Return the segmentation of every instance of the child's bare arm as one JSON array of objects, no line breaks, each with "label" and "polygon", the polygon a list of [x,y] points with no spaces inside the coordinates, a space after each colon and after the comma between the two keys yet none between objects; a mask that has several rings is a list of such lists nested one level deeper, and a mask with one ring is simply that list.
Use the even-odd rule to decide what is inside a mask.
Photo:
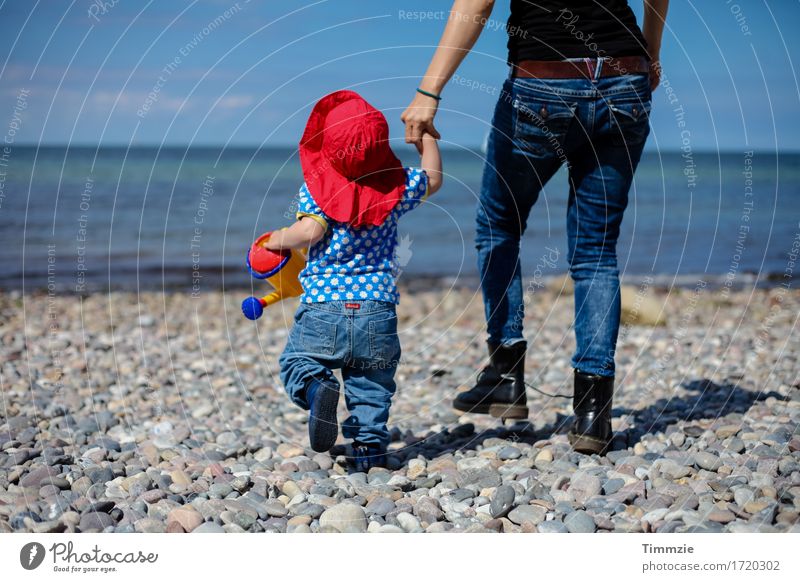
[{"label": "child's bare arm", "polygon": [[424,133],[422,139],[422,145],[421,166],[428,176],[428,195],[432,194],[439,190],[443,181],[441,156],[437,141],[430,133]]},{"label": "child's bare arm", "polygon": [[316,243],[324,236],[325,228],[317,221],[307,216],[303,216],[301,219],[289,227],[274,232],[264,244],[264,247],[271,250],[296,249],[305,248]]}]

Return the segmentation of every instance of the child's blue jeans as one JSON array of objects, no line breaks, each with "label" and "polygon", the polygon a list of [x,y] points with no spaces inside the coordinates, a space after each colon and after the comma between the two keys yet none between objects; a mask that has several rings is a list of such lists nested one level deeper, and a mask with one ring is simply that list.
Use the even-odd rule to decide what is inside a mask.
[{"label": "child's blue jeans", "polygon": [[310,408],[304,394],[309,381],[315,378],[321,381],[338,382],[332,371],[340,368],[344,382],[345,402],[350,415],[342,424],[342,436],[367,444],[388,446],[389,434],[386,426],[392,397],[396,389],[394,375],[401,356],[401,350],[397,330],[396,306],[392,303],[377,301],[333,301],[321,303],[302,303],[295,314],[294,325],[290,333],[286,347],[280,358],[281,379],[291,400],[303,409]]}]

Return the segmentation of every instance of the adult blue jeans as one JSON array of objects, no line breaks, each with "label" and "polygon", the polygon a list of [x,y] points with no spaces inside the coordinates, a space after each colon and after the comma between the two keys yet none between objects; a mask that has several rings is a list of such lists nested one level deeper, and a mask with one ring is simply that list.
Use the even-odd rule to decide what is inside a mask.
[{"label": "adult blue jeans", "polygon": [[585,373],[614,376],[614,356],[620,321],[620,297],[616,247],[630,187],[648,133],[651,92],[647,73],[632,73],[619,76],[565,79],[507,78],[494,112],[477,214],[476,246],[490,343],[509,344],[522,339],[525,298],[519,259],[521,235],[525,232],[528,216],[543,186],[564,163],[570,172],[567,223],[569,271],[574,282],[576,350],[571,361],[573,367]]},{"label": "adult blue jeans", "polygon": [[333,301],[321,303],[301,303],[294,317],[294,323],[284,351],[280,357],[281,379],[291,400],[306,411],[310,408],[304,392],[312,379],[339,384],[333,370],[340,369],[344,384],[345,402],[350,415],[342,424],[342,436],[367,444],[377,444],[384,448],[389,444],[389,434],[386,426],[392,397],[396,389],[394,375],[401,356],[401,349],[397,332],[396,306],[392,303],[377,301]]}]

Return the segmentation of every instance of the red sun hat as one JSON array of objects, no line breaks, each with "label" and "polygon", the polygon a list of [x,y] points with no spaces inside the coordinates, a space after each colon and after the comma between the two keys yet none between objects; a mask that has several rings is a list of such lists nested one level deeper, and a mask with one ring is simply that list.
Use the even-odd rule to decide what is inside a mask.
[{"label": "red sun hat", "polygon": [[327,95],[318,101],[312,110],[299,146],[299,155],[306,184],[313,199],[326,215],[335,221],[359,227],[380,225],[399,202],[405,189],[406,175],[402,165],[389,146],[389,130],[385,116],[354,91],[342,90]]}]

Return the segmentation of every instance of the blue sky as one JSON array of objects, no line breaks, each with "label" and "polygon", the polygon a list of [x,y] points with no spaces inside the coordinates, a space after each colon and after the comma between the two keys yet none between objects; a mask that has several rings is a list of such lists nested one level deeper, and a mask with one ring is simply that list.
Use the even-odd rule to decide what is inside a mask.
[{"label": "blue sky", "polygon": [[[0,120],[12,119],[20,90],[28,91],[16,143],[296,145],[312,104],[323,94],[342,88],[354,88],[387,114],[393,138],[402,138],[400,114],[410,100],[445,25],[437,11],[447,11],[451,2],[372,0],[271,1],[235,0],[106,1],[82,0],[7,0],[0,5]],[[686,127],[681,129],[663,88],[654,95],[650,149],[677,149],[682,143],[682,131],[689,130],[694,150],[800,150],[800,92],[795,62],[799,54],[800,3],[794,0],[768,2],[752,0],[672,0],[662,54],[665,72],[685,115]],[[437,124],[446,143],[470,146],[482,143],[496,98],[492,93],[506,75],[506,35],[502,26],[508,15],[508,0],[498,0],[492,21],[458,73],[460,78],[485,84],[484,91],[452,83],[446,88]],[[641,22],[641,1],[630,1]],[[425,20],[412,14],[416,11],[432,11]]]}]

